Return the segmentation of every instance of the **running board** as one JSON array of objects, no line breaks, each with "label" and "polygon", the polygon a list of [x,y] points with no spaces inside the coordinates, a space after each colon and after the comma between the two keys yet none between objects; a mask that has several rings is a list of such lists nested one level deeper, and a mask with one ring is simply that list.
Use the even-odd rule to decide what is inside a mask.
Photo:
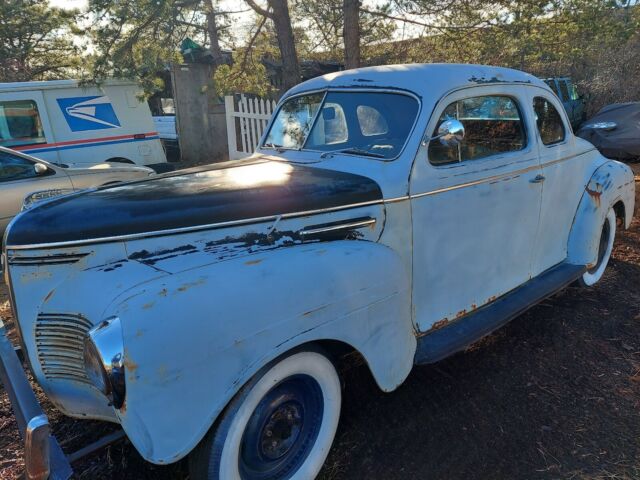
[{"label": "running board", "polygon": [[419,337],[414,362],[416,364],[425,364],[437,362],[465,348],[485,336],[504,325],[530,308],[578,279],[586,270],[586,266],[570,264],[563,262],[489,304],[437,330],[432,331]]}]

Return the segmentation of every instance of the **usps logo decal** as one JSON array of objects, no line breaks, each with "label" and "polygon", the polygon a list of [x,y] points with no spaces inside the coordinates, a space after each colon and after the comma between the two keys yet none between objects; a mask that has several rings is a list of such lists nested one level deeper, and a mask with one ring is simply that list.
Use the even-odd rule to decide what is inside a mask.
[{"label": "usps logo decal", "polygon": [[84,97],[62,98],[56,99],[72,132],[119,128],[121,125],[117,117],[109,98],[106,96],[94,96]]}]

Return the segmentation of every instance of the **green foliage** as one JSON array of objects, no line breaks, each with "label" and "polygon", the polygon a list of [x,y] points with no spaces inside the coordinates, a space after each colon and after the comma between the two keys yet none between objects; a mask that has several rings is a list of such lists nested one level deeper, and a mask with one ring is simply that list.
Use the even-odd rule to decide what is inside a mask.
[{"label": "green foliage", "polygon": [[89,9],[94,18],[91,34],[96,53],[93,59],[92,78],[97,81],[110,77],[138,79],[147,94],[162,90],[164,82],[159,78],[158,73],[168,68],[171,63],[178,63],[182,61],[178,50],[181,42],[188,36],[201,41],[206,40],[206,12],[210,5],[208,1],[163,0],[89,0]]},{"label": "green foliage", "polygon": [[70,75],[77,75],[82,68],[79,47],[74,45],[72,35],[80,33],[80,28],[75,25],[78,20],[78,12],[52,8],[47,0],[1,0],[0,5],[0,81],[22,81],[64,78]]}]

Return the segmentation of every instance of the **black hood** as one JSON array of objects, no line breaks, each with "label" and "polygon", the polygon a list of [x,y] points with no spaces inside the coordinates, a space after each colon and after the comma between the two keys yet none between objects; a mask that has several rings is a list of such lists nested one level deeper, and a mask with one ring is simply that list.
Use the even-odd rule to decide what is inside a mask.
[{"label": "black hood", "polygon": [[146,180],[92,190],[57,199],[34,207],[16,219],[9,232],[6,244],[12,246],[81,241],[206,225],[324,209],[381,200],[382,194],[378,184],[369,178],[353,174],[287,163],[260,160],[252,161],[231,162],[157,176]]}]

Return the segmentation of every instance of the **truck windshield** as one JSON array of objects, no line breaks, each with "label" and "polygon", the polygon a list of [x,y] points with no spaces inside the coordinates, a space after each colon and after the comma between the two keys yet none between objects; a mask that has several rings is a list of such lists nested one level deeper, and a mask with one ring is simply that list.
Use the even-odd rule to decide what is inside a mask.
[{"label": "truck windshield", "polygon": [[354,155],[385,159],[395,158],[401,151],[413,126],[418,110],[418,101],[409,95],[383,92],[329,92],[326,94],[316,93],[294,97],[284,102],[279,110],[263,145],[263,148],[309,150],[325,152],[339,152]]}]

